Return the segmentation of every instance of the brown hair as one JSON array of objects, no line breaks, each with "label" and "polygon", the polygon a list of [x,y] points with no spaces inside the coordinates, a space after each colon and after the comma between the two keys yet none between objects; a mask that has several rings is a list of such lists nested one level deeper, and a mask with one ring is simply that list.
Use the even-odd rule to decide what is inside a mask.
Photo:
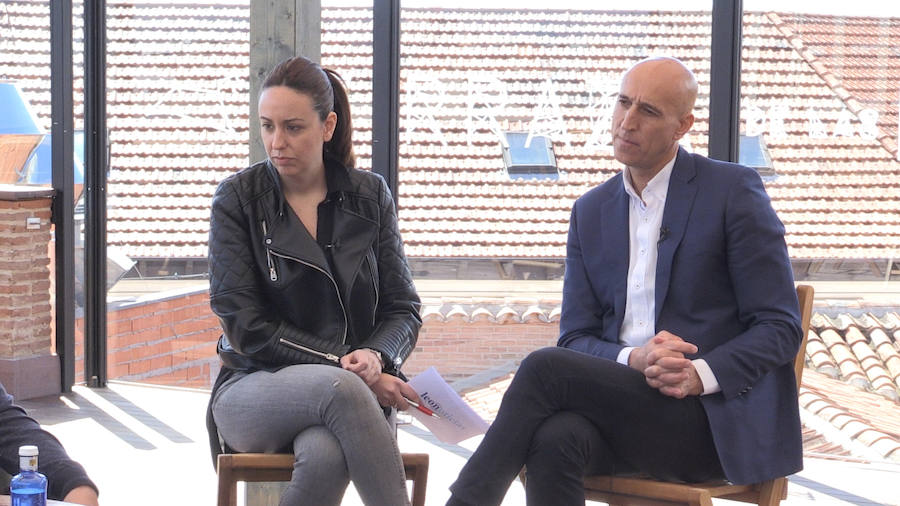
[{"label": "brown hair", "polygon": [[283,61],[273,68],[264,81],[260,91],[275,86],[285,86],[310,97],[314,108],[318,112],[320,120],[324,121],[330,112],[334,111],[337,116],[337,123],[331,140],[324,144],[324,149],[347,167],[355,167],[355,157],[352,144],[352,126],[348,96],[343,79],[335,71],[323,68],[318,64],[302,56],[296,56]]}]

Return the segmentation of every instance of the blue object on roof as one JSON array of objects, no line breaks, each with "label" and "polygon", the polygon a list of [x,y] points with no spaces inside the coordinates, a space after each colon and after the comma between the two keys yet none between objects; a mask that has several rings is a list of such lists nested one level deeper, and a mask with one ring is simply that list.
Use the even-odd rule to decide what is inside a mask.
[{"label": "blue object on roof", "polygon": [[[23,184],[52,184],[52,164],[51,135],[47,134],[34,150],[25,165]],[[74,158],[73,162],[74,174],[74,184],[84,184],[84,132],[79,130],[74,132]]]},{"label": "blue object on roof", "polygon": [[[36,117],[31,110],[27,101],[16,84],[8,82],[0,82],[0,135],[7,134],[20,134],[39,135],[43,133],[38,126]],[[52,184],[51,134],[44,134],[41,142],[36,146],[25,163],[22,172],[20,183],[33,184]],[[84,184],[84,131],[75,131],[74,136],[74,184]]]},{"label": "blue object on roof", "polygon": [[0,134],[42,134],[37,124],[36,118],[29,106],[27,101],[16,84],[8,82],[0,82]]}]

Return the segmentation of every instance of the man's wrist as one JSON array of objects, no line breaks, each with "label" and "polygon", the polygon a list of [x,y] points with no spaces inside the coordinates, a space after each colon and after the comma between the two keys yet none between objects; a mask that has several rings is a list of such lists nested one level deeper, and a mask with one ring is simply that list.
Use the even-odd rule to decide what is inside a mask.
[{"label": "man's wrist", "polygon": [[693,359],[692,362],[693,367],[699,379],[701,392],[700,395],[706,395],[719,392],[721,388],[713,372],[705,359]]},{"label": "man's wrist", "polygon": [[627,360],[627,365],[632,368],[637,370],[642,371],[646,368],[646,361],[645,350],[641,347],[634,347],[630,352],[626,358]]}]

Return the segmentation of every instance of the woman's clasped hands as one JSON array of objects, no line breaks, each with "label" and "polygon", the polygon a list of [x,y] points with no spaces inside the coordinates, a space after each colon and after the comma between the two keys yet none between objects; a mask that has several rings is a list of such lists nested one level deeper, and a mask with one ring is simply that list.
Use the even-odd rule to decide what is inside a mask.
[{"label": "woman's clasped hands", "polygon": [[372,349],[362,348],[351,352],[341,358],[341,365],[344,369],[355,373],[366,383],[375,394],[380,406],[390,406],[402,411],[409,409],[408,399],[418,402],[418,395],[408,384],[398,377],[382,372],[382,361]]},{"label": "woman's clasped hands", "polygon": [[362,348],[353,351],[341,357],[340,362],[342,368],[358,375],[365,383],[371,387],[379,378],[382,372],[383,366],[380,358],[374,350],[366,348]]}]

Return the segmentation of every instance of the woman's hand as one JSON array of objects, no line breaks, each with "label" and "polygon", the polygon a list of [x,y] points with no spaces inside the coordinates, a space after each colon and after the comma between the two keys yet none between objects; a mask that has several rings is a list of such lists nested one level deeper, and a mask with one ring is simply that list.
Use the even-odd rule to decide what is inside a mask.
[{"label": "woman's hand", "polygon": [[377,354],[371,349],[362,348],[353,351],[341,357],[340,362],[343,369],[350,371],[358,375],[370,388],[377,381],[382,372],[382,364]]},{"label": "woman's hand", "polygon": [[378,401],[381,406],[392,406],[401,411],[408,409],[410,405],[405,401],[408,399],[418,402],[419,398],[415,391],[405,382],[399,378],[382,372],[376,382],[369,386],[376,395]]},{"label": "woman's hand", "polygon": [[71,490],[63,499],[66,502],[90,506],[98,506],[98,494],[93,488],[85,485],[81,485]]}]

